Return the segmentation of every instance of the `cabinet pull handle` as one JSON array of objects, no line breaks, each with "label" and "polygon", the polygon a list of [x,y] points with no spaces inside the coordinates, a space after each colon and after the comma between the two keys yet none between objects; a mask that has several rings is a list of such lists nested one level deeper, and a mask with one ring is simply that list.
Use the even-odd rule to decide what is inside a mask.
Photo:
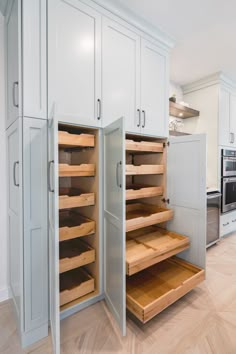
[{"label": "cabinet pull handle", "polygon": [[14,186],[19,187],[19,183],[16,182],[16,166],[19,165],[19,161],[15,161],[13,165],[13,180]]},{"label": "cabinet pull handle", "polygon": [[48,186],[49,192],[54,193],[54,188],[52,188],[51,183],[51,165],[54,164],[54,160],[50,161],[49,160],[48,167]]},{"label": "cabinet pull handle", "polygon": [[225,226],[229,225],[229,222],[228,222],[225,224],[222,225]]},{"label": "cabinet pull handle", "polygon": [[137,126],[138,127],[140,127],[141,123],[141,111],[142,110],[138,109],[137,110],[139,116],[139,120]]},{"label": "cabinet pull handle", "polygon": [[230,133],[230,143],[234,143],[234,133]]},{"label": "cabinet pull handle", "polygon": [[236,222],[236,219],[235,219],[233,220],[232,221],[232,222]]},{"label": "cabinet pull handle", "polygon": [[97,119],[100,120],[101,118],[101,100],[99,99],[97,99]]},{"label": "cabinet pull handle", "polygon": [[18,83],[19,85],[18,81],[14,81],[16,82],[13,82],[13,94],[12,92],[13,96],[13,106],[17,108],[19,107],[19,105],[16,100],[16,88],[18,88]]},{"label": "cabinet pull handle", "polygon": [[122,164],[122,163],[120,160],[118,163],[117,161],[116,168],[116,183],[118,188],[122,188],[122,183],[120,181],[120,168]]},{"label": "cabinet pull handle", "polygon": [[143,123],[142,128],[144,128],[146,124],[146,114],[145,110],[142,110],[143,116]]}]

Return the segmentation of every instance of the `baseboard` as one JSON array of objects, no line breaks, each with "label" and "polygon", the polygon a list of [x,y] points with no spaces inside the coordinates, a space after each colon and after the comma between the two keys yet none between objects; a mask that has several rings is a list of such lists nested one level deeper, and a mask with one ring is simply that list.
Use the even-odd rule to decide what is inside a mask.
[{"label": "baseboard", "polygon": [[9,289],[7,288],[3,289],[0,289],[0,302],[2,302],[9,299]]}]

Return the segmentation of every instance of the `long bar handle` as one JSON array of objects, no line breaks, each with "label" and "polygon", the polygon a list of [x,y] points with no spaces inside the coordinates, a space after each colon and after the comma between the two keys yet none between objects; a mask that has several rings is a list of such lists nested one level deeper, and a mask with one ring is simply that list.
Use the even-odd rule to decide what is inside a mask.
[{"label": "long bar handle", "polygon": [[143,116],[143,123],[142,128],[144,128],[146,124],[146,114],[145,110],[142,110]]},{"label": "long bar handle", "polygon": [[49,161],[48,166],[48,186],[49,192],[54,193],[54,188],[52,188],[51,183],[51,165],[54,164],[54,160],[50,160],[52,161]]},{"label": "long bar handle", "polygon": [[13,96],[13,106],[17,108],[19,107],[19,104],[17,103],[16,96],[16,87],[17,89],[19,84],[18,81],[14,81],[16,82],[13,82],[13,94],[12,92]]},{"label": "long bar handle", "polygon": [[230,135],[230,143],[234,143],[234,133],[231,132]]},{"label": "long bar handle", "polygon": [[101,100],[99,99],[97,99],[97,119],[100,120],[101,118]]},{"label": "long bar handle", "polygon": [[140,127],[141,123],[141,111],[142,110],[138,109],[137,110],[139,118],[139,120],[137,126],[138,127]]},{"label": "long bar handle", "polygon": [[13,180],[14,186],[19,187],[19,183],[16,182],[16,166],[19,165],[19,161],[15,161],[13,165]]},{"label": "long bar handle", "polygon": [[122,188],[122,183],[120,181],[120,168],[122,164],[122,163],[120,160],[118,163],[117,161],[116,168],[116,181],[117,187]]}]

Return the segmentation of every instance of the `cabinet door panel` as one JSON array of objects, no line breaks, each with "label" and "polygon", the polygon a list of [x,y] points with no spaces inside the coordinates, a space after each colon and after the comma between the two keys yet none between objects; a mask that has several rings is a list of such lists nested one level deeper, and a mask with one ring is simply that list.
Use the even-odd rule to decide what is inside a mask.
[{"label": "cabinet door panel", "polygon": [[232,94],[230,96],[230,133],[233,134],[232,138],[233,142],[232,146],[236,147],[236,95]]},{"label": "cabinet door panel", "polygon": [[170,200],[170,208],[174,210],[174,217],[172,221],[168,222],[168,229],[181,233],[189,237],[191,245],[187,251],[180,253],[180,257],[205,269],[206,247],[206,135],[191,135],[172,138],[170,140],[170,146],[168,152],[168,172],[167,185],[168,197]]},{"label": "cabinet door panel", "polygon": [[102,35],[102,107],[103,127],[114,121],[119,117],[123,116],[125,119],[125,127],[126,131],[136,132],[140,132],[139,121],[139,116],[137,111],[140,107],[140,37],[117,23],[106,18],[103,18]]},{"label": "cabinet door panel", "polygon": [[224,89],[220,89],[219,106],[219,141],[220,145],[227,146],[229,146],[233,144],[233,139],[230,135],[230,93]]},{"label": "cabinet door panel", "polygon": [[109,307],[119,325],[124,336],[126,332],[126,287],[125,260],[125,169],[125,144],[124,123],[123,119],[120,119],[105,128],[104,137],[104,186],[105,190],[104,209],[104,256],[105,272],[104,277],[105,297]]},{"label": "cabinet door panel", "polygon": [[168,68],[167,61],[167,53],[162,50],[147,40],[142,39],[141,44],[141,100],[142,114],[142,133],[149,135],[163,136],[164,137],[168,135],[167,129],[168,125],[168,94],[167,87],[169,79],[167,68]]},{"label": "cabinet door panel", "polygon": [[48,48],[49,52],[49,112],[55,104],[55,118],[64,121],[95,126],[99,126],[102,122],[97,119],[99,111],[97,100],[101,98],[101,15],[89,7],[81,3],[77,0],[53,0],[49,2],[49,44]]}]

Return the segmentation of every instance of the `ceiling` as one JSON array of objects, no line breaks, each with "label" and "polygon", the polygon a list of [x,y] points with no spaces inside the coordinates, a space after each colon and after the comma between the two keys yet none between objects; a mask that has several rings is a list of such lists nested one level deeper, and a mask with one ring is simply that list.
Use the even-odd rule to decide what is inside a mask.
[{"label": "ceiling", "polygon": [[112,0],[115,4],[119,3],[143,18],[152,24],[158,27],[176,40],[176,45],[171,54],[171,79],[177,83],[181,84],[185,84],[209,75],[218,71],[222,71],[233,80],[236,80],[236,21],[235,17],[236,11],[236,0],[199,0],[197,1],[189,0]]}]

